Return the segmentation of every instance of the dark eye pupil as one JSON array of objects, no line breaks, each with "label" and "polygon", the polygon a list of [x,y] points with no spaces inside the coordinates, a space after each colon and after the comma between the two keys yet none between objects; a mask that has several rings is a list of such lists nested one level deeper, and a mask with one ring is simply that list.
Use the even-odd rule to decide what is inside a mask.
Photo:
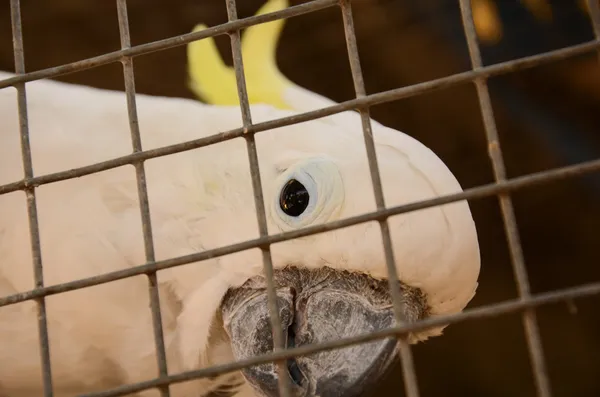
[{"label": "dark eye pupil", "polygon": [[290,179],[283,188],[280,197],[280,207],[288,216],[298,217],[305,211],[309,203],[309,194],[303,184],[294,179]]}]

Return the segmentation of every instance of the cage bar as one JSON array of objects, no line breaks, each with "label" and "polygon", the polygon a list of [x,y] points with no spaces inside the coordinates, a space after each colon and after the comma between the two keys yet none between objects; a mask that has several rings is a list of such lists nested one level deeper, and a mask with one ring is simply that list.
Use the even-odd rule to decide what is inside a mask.
[{"label": "cage bar", "polygon": [[[259,246],[263,262],[263,271],[266,281],[269,316],[273,340],[273,352],[286,349],[277,302],[276,289],[274,283],[274,271],[269,243]],[[254,199],[260,237],[268,236],[268,230],[258,157],[254,133],[248,132],[244,134],[250,167]],[[233,63],[244,131],[248,129],[252,124],[251,114],[245,78],[239,29],[230,33]],[[290,381],[285,360],[277,360],[275,363],[278,376],[278,387],[281,397],[292,397]],[[227,13],[229,22],[237,21],[237,9],[236,0],[226,0]]]},{"label": "cage bar", "polygon": [[466,189],[462,192],[443,196],[399,206],[389,207],[385,209],[322,224],[310,226],[286,232],[274,234],[206,251],[158,261],[121,270],[59,284],[34,289],[0,298],[0,307],[18,303],[24,301],[74,290],[118,280],[146,273],[151,271],[166,269],[186,264],[205,260],[259,247],[266,244],[272,244],[356,225],[362,223],[379,220],[392,216],[463,200],[472,200],[531,187],[550,182],[600,171],[600,159],[584,162],[579,164],[530,174],[510,179],[500,183],[492,183],[472,188]]},{"label": "cage bar", "polygon": [[561,303],[575,299],[600,295],[600,281],[584,285],[533,295],[529,298],[510,300],[473,309],[467,309],[461,313],[436,317],[367,334],[317,344],[307,345],[269,354],[202,369],[170,375],[167,379],[156,379],[122,386],[101,392],[86,394],[78,397],[116,397],[168,384],[221,375],[240,370],[244,368],[279,360],[312,354],[323,351],[342,348],[361,343],[365,343],[390,337],[404,336],[411,332],[423,331],[429,328],[460,323],[464,321],[497,317],[503,315],[522,312],[527,309],[534,308],[550,304]]},{"label": "cage bar", "polygon": [[587,4],[589,12],[596,38],[600,38],[600,2],[597,0],[587,0]]},{"label": "cage bar", "polygon": [[[590,18],[596,39],[600,41],[600,1],[596,0],[587,0],[586,4],[589,12]],[[598,59],[600,63],[600,51],[598,51]]]},{"label": "cage bar", "polygon": [[[589,42],[511,61],[505,62],[412,85],[368,95],[362,98],[345,101],[339,104],[311,111],[254,124],[246,128],[238,128],[222,132],[206,137],[119,157],[90,165],[30,178],[6,184],[0,186],[0,194],[23,190],[28,187],[51,183],[83,176],[115,168],[142,160],[147,160],[198,148],[241,137],[246,133],[250,132],[254,133],[308,121],[368,105],[372,106],[452,87],[464,83],[470,82],[480,77],[490,77],[527,69],[555,61],[566,59],[600,49],[600,38]],[[0,89],[13,85],[1,83],[14,80],[12,78],[0,81]]]},{"label": "cage bar", "polygon": [[59,76],[104,65],[115,62],[120,62],[123,57],[133,57],[184,45],[196,40],[223,34],[227,34],[233,31],[280,19],[284,19],[305,14],[336,5],[338,0],[313,0],[305,3],[274,12],[245,18],[208,28],[202,31],[184,34],[157,41],[119,50],[82,60],[17,76],[0,81],[0,89],[18,83]]},{"label": "cage bar", "polygon": [[[146,273],[148,280],[150,304],[159,378],[168,376],[166,353],[164,341],[157,275],[155,271]],[[145,256],[147,262],[155,262],[155,255],[145,170],[143,160],[133,163],[136,174],[136,180],[142,226]],[[123,66],[124,81],[128,112],[128,116],[133,152],[140,152],[142,148],[135,94],[135,80],[133,62],[131,57],[124,56],[121,61]],[[127,0],[117,0],[117,8],[120,38],[120,44],[123,49],[129,48],[131,44],[127,7]],[[170,397],[169,386],[160,386],[161,397]]]},{"label": "cage bar", "polygon": [[[530,298],[530,286],[524,259],[515,215],[511,198],[507,193],[499,193],[498,195],[505,232],[507,238],[511,260],[520,298]],[[480,110],[483,117],[484,128],[488,145],[488,151],[492,164],[495,182],[502,182],[506,180],[506,171],[494,116],[486,78],[481,77],[474,80],[478,98]],[[538,397],[551,397],[550,383],[544,357],[540,334],[535,312],[531,310],[525,310],[523,314],[523,320],[528,348],[530,356]],[[460,0],[461,16],[468,47],[472,68],[476,69],[483,66],[472,14],[470,0]]]},{"label": "cage bar", "polygon": [[[35,288],[44,288],[42,259],[35,187],[29,187],[23,190],[26,195],[32,257]],[[45,397],[51,397],[53,393],[51,365],[45,296],[36,297],[37,320],[43,388]],[[17,93],[19,125],[21,141],[22,161],[25,178],[30,178],[34,176],[30,143],[26,90],[25,83],[20,83],[15,86]],[[15,73],[20,74],[25,73],[25,68],[20,0],[11,0],[10,5],[14,55]]]},{"label": "cage bar", "polygon": [[[342,14],[348,54],[356,98],[364,98],[366,94],[364,79],[360,62],[352,12],[351,0],[340,0],[340,6]],[[385,204],[381,180],[370,118],[370,111],[367,105],[358,109],[360,114],[363,133],[373,190],[377,209],[381,210],[385,209]],[[398,280],[388,221],[386,217],[378,221],[380,227],[388,277],[388,282],[394,310],[395,324],[400,324],[404,322],[401,304],[401,292],[397,280]],[[407,397],[419,397],[419,392],[415,366],[409,343],[404,337],[398,337],[397,341],[401,359],[404,384]]]}]

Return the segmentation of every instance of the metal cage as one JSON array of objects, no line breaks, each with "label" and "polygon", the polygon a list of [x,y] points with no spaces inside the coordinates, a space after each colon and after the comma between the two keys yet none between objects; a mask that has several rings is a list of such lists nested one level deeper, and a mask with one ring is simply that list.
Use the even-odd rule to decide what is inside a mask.
[{"label": "metal cage", "polygon": [[[205,30],[131,47],[126,0],[116,0],[122,50],[59,66],[31,72],[25,72],[21,19],[20,0],[10,0],[16,77],[0,81],[0,89],[15,86],[17,92],[24,173],[23,179],[0,186],[0,195],[20,190],[26,192],[36,288],[32,290],[0,298],[0,307],[30,300],[37,302],[44,396],[52,396],[53,392],[45,300],[47,296],[144,274],[148,277],[152,316],[159,373],[156,379],[89,394],[88,397],[121,396],[152,388],[160,389],[162,397],[169,396],[169,384],[218,375],[266,362],[278,362],[278,371],[284,370],[286,358],[328,350],[388,337],[396,337],[399,342],[406,396],[419,397],[416,374],[410,348],[402,337],[409,332],[468,320],[521,312],[538,396],[551,397],[551,391],[535,313],[535,307],[600,293],[600,282],[535,295],[531,293],[510,193],[519,189],[600,170],[600,160],[592,161],[508,179],[487,85],[488,78],[600,50],[600,4],[593,0],[587,0],[596,39],[585,43],[515,60],[483,66],[469,0],[459,0],[463,26],[472,67],[470,71],[366,96],[358,52],[350,0],[315,0],[267,14],[238,19],[235,0],[226,0],[228,22]],[[494,196],[498,197],[520,298],[464,311],[459,314],[430,319],[373,333],[321,344],[285,349],[275,299],[270,244],[377,220],[381,229],[389,281],[397,278],[387,220],[391,216],[457,201]],[[494,174],[495,183],[467,189],[463,192],[402,206],[386,208],[376,159],[369,114],[370,106],[471,82],[475,85]],[[260,247],[268,289],[269,307],[275,348],[273,354],[168,376],[156,274],[160,270],[250,249]],[[274,235],[268,235],[254,134],[265,130],[315,119],[349,110],[359,110],[377,207],[376,212]],[[247,143],[260,238],[182,257],[156,261],[154,251],[144,167],[145,160],[219,143],[243,136]],[[36,204],[36,187],[42,185],[96,173],[129,164],[135,166],[142,221],[146,263],[135,267],[56,285],[44,286]],[[240,30],[258,24],[313,12],[328,7],[338,7],[343,19],[345,36],[356,98],[325,108],[275,120],[254,124],[251,119],[240,45]],[[195,140],[150,150],[142,150],[136,110],[133,57],[186,44],[193,41],[224,34],[230,37],[243,123],[243,127]],[[37,176],[33,173],[28,130],[26,82],[80,71],[115,62],[122,62],[133,152],[126,156],[70,170]],[[398,284],[389,282],[396,318],[400,318],[400,298]],[[282,396],[291,396],[288,377],[279,376],[279,389]]]}]

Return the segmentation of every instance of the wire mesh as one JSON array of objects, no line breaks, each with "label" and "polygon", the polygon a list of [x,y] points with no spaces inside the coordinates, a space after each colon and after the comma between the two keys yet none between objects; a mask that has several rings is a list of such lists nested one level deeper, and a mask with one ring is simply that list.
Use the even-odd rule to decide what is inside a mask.
[{"label": "wire mesh", "polygon": [[[530,287],[512,201],[508,193],[502,193],[498,195],[504,227],[508,242],[511,260],[520,298],[530,297]],[[479,77],[474,80],[480,108],[483,118],[485,132],[488,145],[488,151],[492,164],[495,182],[506,181],[506,171],[491,102],[488,86],[485,77]],[[550,385],[543,354],[543,350],[535,313],[531,310],[525,310],[523,317],[528,348],[531,358],[537,390],[539,397],[551,397]],[[473,70],[482,67],[482,61],[476,34],[471,7],[469,0],[460,0],[461,15],[470,58]]]},{"label": "wire mesh", "polygon": [[[356,97],[361,98],[365,96],[366,92],[359,58],[350,0],[341,0],[340,4],[342,11],[343,21],[349,59]],[[380,173],[377,161],[375,145],[372,132],[369,108],[365,106],[359,108],[370,174],[373,186],[376,205],[378,210],[384,209],[385,205]],[[394,281],[398,279],[387,218],[379,219],[379,224],[381,232],[391,298],[393,304],[395,320],[397,324],[403,323],[402,303],[400,286]],[[419,393],[415,369],[410,346],[404,338],[397,338],[402,364],[403,376],[407,397],[418,397]]]},{"label": "wire mesh", "polygon": [[[277,302],[277,297],[274,282],[274,273],[270,245],[260,246],[263,263],[263,271],[266,279],[269,316],[273,338],[274,351],[279,351],[285,348],[285,344]],[[267,222],[260,176],[257,150],[254,136],[251,132],[244,134],[249,160],[255,205],[260,237],[268,235]],[[230,33],[233,61],[242,117],[243,127],[245,129],[252,125],[251,115],[245,77],[241,48],[240,31],[236,30]],[[277,370],[279,391],[283,397],[291,397],[292,393],[285,360],[275,360]],[[236,0],[226,0],[227,15],[230,22],[237,20],[237,9]]]},{"label": "wire mesh", "polygon": [[[156,353],[159,377],[168,376],[165,344],[164,342],[157,276],[156,272],[148,272],[147,276],[149,285],[149,294]],[[134,162],[141,217],[145,256],[147,262],[153,262],[155,257],[146,178],[143,160]],[[132,57],[124,56],[121,61],[123,68],[124,80],[130,130],[133,149],[133,153],[140,152],[142,148],[137,112],[135,94],[135,81]],[[117,9],[121,47],[125,49],[130,47],[130,37],[127,4],[126,0],[117,0]],[[160,386],[161,397],[170,397],[169,386]]]},{"label": "wire mesh", "polygon": [[[597,40],[600,39],[600,2],[592,0],[586,0],[586,2],[592,22],[594,33]],[[600,50],[598,56],[600,63]]]},{"label": "wire mesh", "polygon": [[[593,0],[587,1],[596,37],[593,41],[537,55],[488,66],[482,64],[469,0],[459,0],[464,30],[473,70],[442,78],[370,95],[366,94],[359,58],[350,0],[315,0],[279,11],[238,20],[235,0],[226,0],[228,22],[208,29],[133,47],[130,42],[126,0],[117,0],[121,50],[76,62],[29,73],[25,72],[20,5],[20,0],[11,0],[11,15],[16,76],[0,81],[0,88],[15,86],[17,93],[24,176],[22,180],[0,185],[0,195],[22,190],[26,193],[35,283],[35,289],[0,298],[0,307],[30,300],[37,302],[40,351],[45,396],[53,396],[45,297],[144,274],[148,277],[158,371],[158,378],[85,395],[90,397],[121,396],[157,387],[163,396],[169,396],[169,384],[228,373],[253,365],[276,361],[279,371],[286,371],[285,359],[391,337],[398,338],[407,397],[419,396],[416,373],[409,346],[403,338],[409,333],[442,325],[518,312],[522,313],[538,397],[550,397],[551,390],[534,309],[543,305],[600,294],[600,282],[535,295],[531,294],[514,212],[509,194],[517,190],[600,170],[600,159],[574,165],[507,179],[486,80],[491,77],[538,66],[600,49],[600,4]],[[472,200],[494,195],[499,199],[519,295],[518,299],[466,310],[461,313],[422,320],[412,324],[401,324],[399,285],[391,281],[397,279],[387,219],[391,216],[463,200]],[[319,344],[285,349],[276,300],[270,244],[343,228],[370,221],[379,221],[396,321],[395,327],[372,333]],[[449,195],[386,209],[372,134],[369,112],[371,106],[471,82],[475,84],[496,182]],[[268,294],[269,312],[273,334],[274,351],[266,355],[212,367],[172,375],[168,374],[157,283],[157,271],[238,252],[253,248],[261,249]],[[359,110],[377,210],[373,212],[328,223],[277,234],[268,234],[254,133],[319,118],[348,110]],[[243,136],[246,142],[260,236],[255,239],[193,254],[159,261],[155,259],[144,165],[146,160],[219,143]],[[135,267],[56,285],[44,286],[35,190],[38,186],[108,170],[128,164],[135,166],[146,263]],[[309,13],[336,5],[340,6],[356,98],[330,107],[256,124],[252,123],[244,73],[239,30],[253,25]],[[142,147],[136,109],[133,57],[178,46],[222,34],[229,34],[243,123],[242,127],[199,139],[145,151]],[[68,74],[113,62],[122,62],[133,153],[122,157],[66,171],[34,176],[29,141],[26,90],[26,82]],[[279,376],[279,389],[282,396],[291,396],[288,376]]]},{"label": "wire mesh", "polygon": [[[44,286],[40,239],[35,188],[29,187],[23,190],[26,195],[32,256],[35,288],[40,288]],[[50,353],[46,307],[45,297],[41,296],[36,298],[41,365],[42,369],[44,397],[52,396],[52,378],[50,360]],[[24,83],[20,83],[14,86],[17,90],[18,111],[24,178],[33,177],[33,169],[29,133],[27,109],[26,87]],[[25,73],[25,65],[22,30],[20,4],[19,0],[11,0],[11,15],[15,69],[15,73]]]}]

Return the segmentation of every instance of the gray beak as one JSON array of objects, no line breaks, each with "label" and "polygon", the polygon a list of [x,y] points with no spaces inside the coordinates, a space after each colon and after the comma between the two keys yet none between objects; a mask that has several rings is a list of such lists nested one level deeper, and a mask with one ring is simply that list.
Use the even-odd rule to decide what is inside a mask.
[{"label": "gray beak", "polygon": [[[280,318],[287,347],[292,347],[325,342],[372,332],[393,326],[394,319],[387,281],[376,280],[366,275],[325,268],[313,270],[289,267],[275,271],[275,281]],[[294,396],[318,396],[323,397],[364,395],[367,390],[384,375],[396,356],[396,339],[386,339],[287,360],[287,370]],[[230,338],[234,356],[238,360],[272,352],[273,344],[266,289],[263,277],[255,277],[239,288],[230,290],[223,301],[222,311],[225,328]],[[276,366],[272,362],[245,369],[241,372],[258,394],[266,397],[279,396]],[[418,290],[403,287],[405,321],[412,323],[426,314],[423,295]]]}]

